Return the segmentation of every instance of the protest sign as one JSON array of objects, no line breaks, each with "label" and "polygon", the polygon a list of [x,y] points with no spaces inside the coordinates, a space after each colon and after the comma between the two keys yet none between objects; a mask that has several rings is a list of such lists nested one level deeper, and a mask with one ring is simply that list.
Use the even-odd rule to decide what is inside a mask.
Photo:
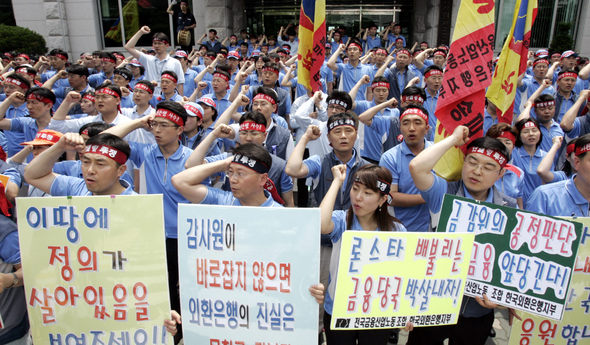
[{"label": "protest sign", "polygon": [[308,291],[309,286],[319,283],[320,214],[318,209],[275,208],[180,204],[178,211],[178,240],[181,302],[183,321],[183,335],[186,344],[308,344],[317,343],[318,304]]},{"label": "protest sign", "polygon": [[448,232],[468,232],[476,234],[475,241],[469,265],[468,279],[464,293],[469,296],[481,296],[485,293],[492,302],[516,309],[555,319],[561,319],[582,230],[582,224],[558,218],[459,197],[446,194],[444,199],[437,231]]},{"label": "protest sign", "polygon": [[509,344],[514,345],[526,344],[533,345],[543,345],[547,344],[560,345],[579,345],[590,343],[590,257],[590,218],[564,218],[582,223],[585,227],[580,243],[568,294],[567,302],[562,320],[558,322],[527,313],[521,314],[522,321],[514,319],[511,331]]},{"label": "protest sign", "polygon": [[[468,259],[473,245],[474,234],[417,233],[360,231],[345,231],[342,237],[331,329],[371,329],[404,327],[407,322],[412,322],[415,327],[454,324],[457,320],[467,274]],[[333,250],[337,250],[336,244]]]},{"label": "protest sign", "polygon": [[166,268],[165,242],[163,220],[162,195],[144,195],[140,196],[111,196],[24,198],[17,199],[18,227],[27,304],[33,340],[37,344],[50,344],[54,345],[79,343],[98,344],[102,343],[141,344],[171,344],[172,340],[163,327],[163,320],[169,317],[170,309]]}]

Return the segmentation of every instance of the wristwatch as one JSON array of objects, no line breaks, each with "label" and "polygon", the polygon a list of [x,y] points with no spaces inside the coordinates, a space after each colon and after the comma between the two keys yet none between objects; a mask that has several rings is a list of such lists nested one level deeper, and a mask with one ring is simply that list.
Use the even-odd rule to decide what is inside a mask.
[{"label": "wristwatch", "polygon": [[12,272],[13,277],[12,284],[10,287],[13,288],[11,287],[16,287],[19,282],[19,280],[16,274],[17,273]]}]

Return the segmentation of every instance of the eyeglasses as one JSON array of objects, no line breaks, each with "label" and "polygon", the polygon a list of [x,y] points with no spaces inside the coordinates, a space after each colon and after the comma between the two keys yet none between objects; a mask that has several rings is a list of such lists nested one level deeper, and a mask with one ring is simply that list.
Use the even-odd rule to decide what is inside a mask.
[{"label": "eyeglasses", "polygon": [[343,107],[338,105],[333,104],[329,104],[331,105],[328,105],[327,109],[333,110],[341,112],[345,112],[347,110]]},{"label": "eyeglasses", "polygon": [[164,128],[179,127],[175,124],[168,123],[157,121],[150,121],[149,124],[152,129],[156,129],[159,127],[166,129]]},{"label": "eyeglasses", "polygon": [[469,168],[474,170],[481,169],[481,171],[487,174],[491,174],[499,172],[500,169],[495,164],[487,162],[488,163],[481,163],[476,159],[473,157],[467,157],[465,160],[464,164],[466,164]]},{"label": "eyeglasses", "polygon": [[249,176],[253,175],[255,173],[238,170],[236,171],[232,170],[227,170],[225,173],[228,179],[231,179],[235,177],[235,178],[240,180]]}]

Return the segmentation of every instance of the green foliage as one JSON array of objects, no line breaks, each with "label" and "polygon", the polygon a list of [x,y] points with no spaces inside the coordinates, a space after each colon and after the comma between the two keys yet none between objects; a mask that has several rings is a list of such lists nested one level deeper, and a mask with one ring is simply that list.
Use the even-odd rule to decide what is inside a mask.
[{"label": "green foliage", "polygon": [[43,37],[39,34],[26,28],[16,26],[0,25],[0,48],[0,52],[4,52],[15,51],[32,54],[45,54],[47,51],[46,43]]},{"label": "green foliage", "polygon": [[560,22],[557,26],[556,32],[550,45],[550,51],[561,52],[568,50],[574,49],[574,43],[570,33],[571,29],[571,23],[565,22]]}]

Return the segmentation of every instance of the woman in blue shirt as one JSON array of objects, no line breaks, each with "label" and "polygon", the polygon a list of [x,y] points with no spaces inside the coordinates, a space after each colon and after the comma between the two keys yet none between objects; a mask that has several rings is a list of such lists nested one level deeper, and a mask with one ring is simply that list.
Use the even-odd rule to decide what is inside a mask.
[{"label": "woman in blue shirt", "polygon": [[361,167],[352,178],[354,182],[350,191],[351,205],[348,210],[334,210],[334,205],[346,178],[346,165],[342,164],[332,167],[333,180],[331,186],[320,204],[321,218],[321,234],[329,234],[333,245],[332,256],[330,262],[330,280],[324,303],[324,322],[328,344],[348,344],[371,345],[387,344],[387,341],[392,332],[390,329],[344,331],[334,331],[330,329],[330,324],[336,285],[341,239],[343,233],[346,229],[388,231],[406,231],[405,227],[395,218],[388,214],[386,203],[388,199],[392,177],[390,172],[385,168],[371,164]]},{"label": "woman in blue shirt", "polygon": [[515,126],[518,132],[518,136],[516,142],[516,147],[513,152],[512,157],[512,163],[516,166],[520,168],[525,172],[524,185],[522,196],[526,207],[527,200],[531,193],[539,186],[543,184],[541,177],[537,173],[537,168],[543,158],[548,153],[539,147],[542,140],[542,134],[539,128],[539,124],[536,119],[526,118],[517,122]]}]

